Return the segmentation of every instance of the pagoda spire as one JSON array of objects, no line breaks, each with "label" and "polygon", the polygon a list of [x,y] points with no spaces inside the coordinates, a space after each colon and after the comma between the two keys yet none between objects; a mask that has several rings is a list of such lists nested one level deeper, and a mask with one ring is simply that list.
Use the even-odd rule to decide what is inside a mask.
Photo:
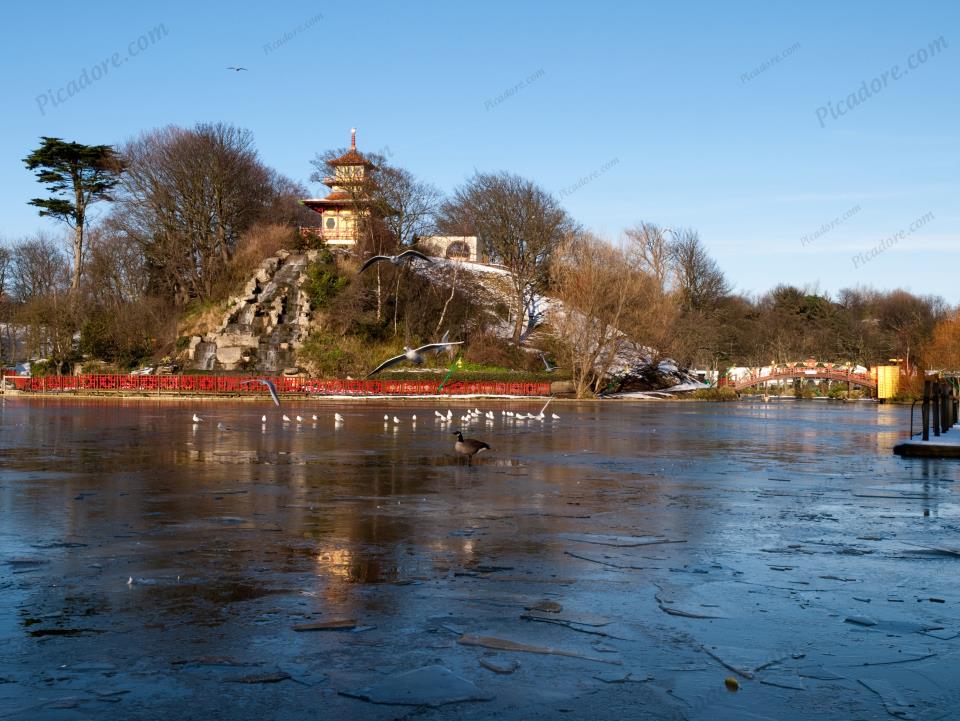
[{"label": "pagoda spire", "polygon": [[357,132],[356,128],[351,128],[351,148],[352,150],[356,150],[356,132]]}]

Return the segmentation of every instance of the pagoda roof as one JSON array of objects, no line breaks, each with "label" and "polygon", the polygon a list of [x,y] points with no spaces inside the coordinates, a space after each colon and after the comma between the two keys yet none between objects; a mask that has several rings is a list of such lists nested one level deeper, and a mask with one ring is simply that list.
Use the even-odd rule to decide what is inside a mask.
[{"label": "pagoda roof", "polygon": [[351,147],[346,153],[327,162],[332,166],[355,166],[359,165],[372,167],[373,163],[366,158],[363,154],[357,151],[355,147]]}]

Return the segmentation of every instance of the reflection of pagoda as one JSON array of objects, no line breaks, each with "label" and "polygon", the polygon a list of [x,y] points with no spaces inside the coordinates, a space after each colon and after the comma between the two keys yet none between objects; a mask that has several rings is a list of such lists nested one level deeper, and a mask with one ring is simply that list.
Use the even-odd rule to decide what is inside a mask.
[{"label": "reflection of pagoda", "polygon": [[331,188],[331,192],[324,198],[301,200],[302,204],[321,215],[321,227],[317,229],[309,229],[320,234],[325,242],[331,245],[352,246],[356,244],[358,239],[358,220],[361,214],[368,215],[370,200],[365,185],[369,180],[368,174],[373,165],[356,148],[356,128],[351,130],[351,148],[345,153],[327,163],[336,169],[334,177],[325,177],[323,183]]}]

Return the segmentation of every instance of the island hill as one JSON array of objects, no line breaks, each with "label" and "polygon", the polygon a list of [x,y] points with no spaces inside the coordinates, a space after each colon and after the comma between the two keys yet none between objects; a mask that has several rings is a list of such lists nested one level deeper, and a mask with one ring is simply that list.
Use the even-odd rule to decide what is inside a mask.
[{"label": "island hill", "polygon": [[[359,272],[363,263],[351,247],[328,246],[318,237],[306,231],[300,248],[279,250],[261,262],[239,293],[216,306],[187,314],[181,325],[179,364],[194,371],[303,375],[313,378],[364,378],[386,359],[401,353],[406,346],[449,340],[474,339],[446,352],[426,355],[424,364],[401,363],[375,375],[387,379],[426,379],[441,378],[552,382],[555,391],[570,392],[569,373],[554,364],[556,340],[550,318],[564,307],[561,300],[536,294],[518,343],[512,341],[513,321],[508,309],[512,275],[502,267],[476,260],[476,237],[423,237],[417,246],[430,260],[414,259],[395,265],[386,259]],[[639,373],[631,387],[664,388],[692,381],[689,375],[667,365],[652,378],[641,347],[633,346],[616,368],[622,375],[637,367]],[[391,292],[382,302],[381,321],[356,315],[366,300],[374,305],[377,286]],[[405,345],[403,337],[393,335],[394,324],[401,325],[416,327],[421,332]]]},{"label": "island hill", "polygon": [[[503,265],[490,263],[476,235],[416,235],[409,246],[399,244],[386,220],[400,212],[379,196],[381,177],[375,174],[376,166],[357,149],[354,129],[349,150],[325,161],[332,173],[322,179],[331,191],[324,197],[300,201],[320,217],[318,226],[301,225],[291,247],[280,249],[260,262],[240,291],[219,305],[186,317],[180,329],[180,362],[199,371],[305,374],[311,377],[365,378],[385,360],[413,347],[446,339],[463,342],[449,353],[428,354],[422,366],[404,362],[381,372],[379,378],[433,378],[455,374],[458,379],[560,381],[571,376],[565,367],[556,368],[557,328],[551,319],[568,315],[562,301],[529,287],[519,303],[516,275]],[[661,389],[692,380],[672,364],[651,372],[648,352],[625,337],[615,351],[621,357],[604,369],[607,375],[634,376],[632,386]],[[572,391],[570,383],[560,383],[558,390]]]}]

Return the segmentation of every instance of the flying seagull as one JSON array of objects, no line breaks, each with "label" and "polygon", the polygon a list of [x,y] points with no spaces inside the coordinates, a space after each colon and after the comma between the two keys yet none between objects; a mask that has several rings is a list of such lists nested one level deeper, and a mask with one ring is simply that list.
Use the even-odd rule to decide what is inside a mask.
[{"label": "flying seagull", "polygon": [[456,349],[449,342],[449,329],[443,335],[440,341],[440,345],[447,345],[447,348],[438,348],[435,352],[438,357],[441,353],[445,352],[452,357],[455,355]]},{"label": "flying seagull", "polygon": [[551,373],[555,372],[558,368],[558,366],[552,365],[548,360],[545,355],[541,353],[540,357],[544,365],[546,373]]},{"label": "flying seagull", "polygon": [[406,360],[419,365],[424,363],[424,355],[433,352],[438,352],[448,346],[462,345],[463,341],[452,342],[428,344],[415,349],[405,347],[403,354],[394,357],[387,360],[382,363],[366,377],[369,378],[383,370]]},{"label": "flying seagull", "polygon": [[393,256],[381,255],[377,255],[370,258],[364,262],[359,271],[361,273],[363,272],[374,263],[385,260],[390,262],[394,265],[398,266],[409,259],[418,258],[428,262],[433,262],[429,257],[416,250],[409,249],[397,255]]},{"label": "flying seagull", "polygon": [[278,407],[280,406],[280,400],[275,386],[273,382],[267,379],[251,379],[240,382],[240,385],[245,385],[253,383],[259,383],[266,386],[275,405]]},{"label": "flying seagull", "polygon": [[241,71],[247,71],[247,68],[243,67],[235,66],[230,66],[225,69],[236,71],[238,72]]},{"label": "flying seagull", "polygon": [[489,450],[490,446],[485,442],[474,439],[464,439],[462,435],[462,431],[452,431],[457,437],[454,447],[457,454],[468,457],[468,464],[472,464],[472,457],[483,450]]}]

